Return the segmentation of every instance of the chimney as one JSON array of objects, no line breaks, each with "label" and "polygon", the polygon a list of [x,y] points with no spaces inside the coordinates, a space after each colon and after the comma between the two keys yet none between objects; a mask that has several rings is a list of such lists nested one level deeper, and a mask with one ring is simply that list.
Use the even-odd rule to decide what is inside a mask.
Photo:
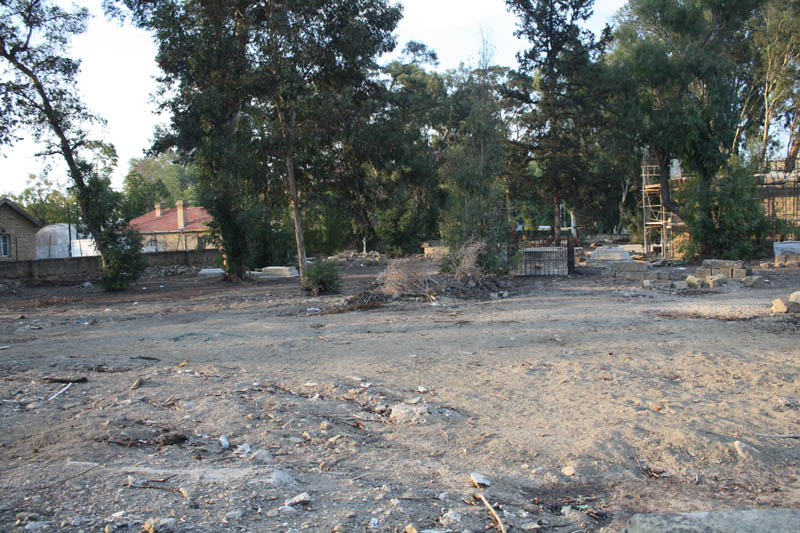
[{"label": "chimney", "polygon": [[155,207],[156,217],[161,217],[164,209],[164,204],[160,202],[159,202],[155,204]]},{"label": "chimney", "polygon": [[175,203],[177,211],[177,221],[178,229],[184,229],[185,225],[185,203],[183,200],[179,200]]}]

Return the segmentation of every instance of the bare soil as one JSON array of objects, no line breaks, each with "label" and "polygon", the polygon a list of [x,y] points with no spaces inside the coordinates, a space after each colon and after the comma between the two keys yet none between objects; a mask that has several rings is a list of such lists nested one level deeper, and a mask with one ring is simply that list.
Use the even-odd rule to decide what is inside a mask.
[{"label": "bare soil", "polygon": [[[482,300],[404,298],[368,311],[322,314],[373,283],[382,266],[347,266],[342,296],[309,297],[291,279],[237,284],[189,275],[146,280],[125,293],[107,294],[94,287],[19,287],[0,296],[0,530],[133,531],[402,531],[411,523],[419,530],[482,531],[499,528],[487,502],[509,531],[620,531],[633,513],[800,506],[800,439],[786,437],[800,434],[800,316],[770,314],[770,301],[800,289],[800,269],[761,269],[770,284],[753,290],[734,283],[714,290],[659,292],[585,271],[569,278],[512,280],[508,297]],[[472,487],[471,472],[490,478],[489,487]],[[286,501],[303,494],[302,502],[286,506]]]}]

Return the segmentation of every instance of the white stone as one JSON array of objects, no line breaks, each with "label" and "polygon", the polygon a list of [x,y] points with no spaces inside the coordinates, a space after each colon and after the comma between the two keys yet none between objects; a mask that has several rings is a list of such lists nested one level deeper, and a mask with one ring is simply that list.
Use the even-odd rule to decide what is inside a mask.
[{"label": "white stone", "polygon": [[295,496],[285,501],[285,506],[291,506],[301,504],[306,504],[311,502],[311,498],[308,492],[304,492]]}]

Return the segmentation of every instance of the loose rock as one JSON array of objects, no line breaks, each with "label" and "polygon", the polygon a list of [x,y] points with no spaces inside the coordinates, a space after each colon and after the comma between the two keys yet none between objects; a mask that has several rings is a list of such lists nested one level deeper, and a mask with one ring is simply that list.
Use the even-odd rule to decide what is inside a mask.
[{"label": "loose rock", "polygon": [[470,480],[473,486],[480,488],[488,487],[492,485],[492,480],[487,477],[482,475],[474,472],[470,474]]}]

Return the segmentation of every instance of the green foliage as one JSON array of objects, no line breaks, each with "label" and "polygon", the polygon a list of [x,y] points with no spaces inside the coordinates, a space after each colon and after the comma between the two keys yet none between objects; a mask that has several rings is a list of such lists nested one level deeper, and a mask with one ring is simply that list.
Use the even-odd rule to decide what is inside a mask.
[{"label": "green foliage", "polygon": [[114,231],[110,231],[104,234],[105,244],[105,252],[102,257],[103,263],[103,272],[99,282],[106,291],[118,291],[126,289],[128,285],[137,279],[146,268],[146,261],[141,251],[142,245],[141,236],[131,228]]},{"label": "green foliage", "polygon": [[182,165],[173,149],[153,157],[137,158],[130,160],[128,173],[124,180],[123,189],[124,193],[123,214],[126,219],[131,219],[151,211],[157,202],[163,202],[169,207],[173,207],[177,200],[185,200],[193,204],[197,204],[196,191],[196,184],[197,178],[190,167]]},{"label": "green foliage", "polygon": [[775,223],[765,215],[751,174],[746,169],[736,169],[732,175],[716,179],[709,185],[706,180],[695,178],[689,183],[685,193],[685,200],[681,215],[688,229],[689,237],[682,251],[687,257],[734,259],[756,258],[763,251],[766,239],[775,228]]},{"label": "green foliage", "polygon": [[30,175],[27,181],[26,187],[19,195],[7,194],[1,196],[7,196],[24,208],[30,214],[44,226],[51,224],[72,222],[76,222],[76,215],[72,212],[69,217],[66,210],[76,202],[73,194],[64,191],[65,187],[52,181],[46,172],[39,176]]},{"label": "green foliage", "polygon": [[301,281],[305,289],[314,295],[327,294],[338,294],[341,290],[341,280],[338,268],[334,262],[328,261],[318,261],[307,267]]},{"label": "green foliage", "polygon": [[274,209],[259,202],[248,209],[247,216],[249,227],[246,244],[249,264],[256,268],[273,265],[292,265],[295,251],[291,219],[287,209]]}]

